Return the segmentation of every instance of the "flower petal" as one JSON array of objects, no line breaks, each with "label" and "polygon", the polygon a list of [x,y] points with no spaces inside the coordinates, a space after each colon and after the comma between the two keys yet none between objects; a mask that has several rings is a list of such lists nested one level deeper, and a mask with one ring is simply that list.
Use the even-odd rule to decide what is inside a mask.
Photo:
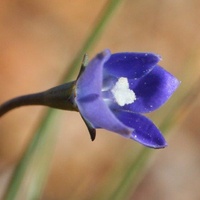
[{"label": "flower petal", "polygon": [[117,117],[121,122],[134,129],[134,130],[132,133],[130,138],[148,147],[155,148],[163,148],[168,145],[167,144],[164,138],[158,128],[147,118],[146,117],[139,114],[128,112],[124,112],[117,112],[115,113]]},{"label": "flower petal", "polygon": [[78,79],[76,85],[76,91],[80,97],[81,98],[85,96],[93,94],[97,94],[100,95],[102,86],[103,67],[104,63],[108,60],[111,54],[109,50],[105,50],[90,61],[88,65]]},{"label": "flower petal", "polygon": [[139,78],[145,75],[150,72],[153,68],[161,59],[161,57],[155,54],[151,53],[133,53],[127,52],[129,53],[120,53],[112,54],[108,61],[105,64],[104,68],[107,73],[113,76],[120,77],[135,78]]},{"label": "flower petal", "polygon": [[86,102],[84,99],[81,99],[77,98],[76,101],[80,112],[83,117],[95,128],[101,128],[106,129],[110,131],[116,132],[124,136],[125,137],[130,137],[130,135],[133,130],[132,128],[125,125],[120,121],[118,120],[105,103],[102,98],[103,97],[98,96],[98,97],[89,101],[89,99],[88,98]]},{"label": "flower petal", "polygon": [[171,96],[180,84],[180,81],[178,80],[171,74],[162,68],[158,66],[156,66],[151,72],[142,78],[137,80],[133,80],[133,79],[129,80],[129,83],[130,87],[134,92],[136,96],[136,99],[133,104],[129,104],[124,106],[123,109],[126,110],[130,110],[133,112],[143,113],[147,113],[153,111],[163,105]]},{"label": "flower petal", "polygon": [[106,50],[99,54],[90,62],[77,81],[76,88],[76,94],[75,101],[81,114],[85,120],[89,122],[94,128],[103,128],[111,131],[120,133],[126,137],[128,137],[132,131],[132,129],[128,127],[119,121],[111,111],[103,100],[102,93],[101,91],[102,87],[103,66],[105,62],[110,56],[110,50]]}]

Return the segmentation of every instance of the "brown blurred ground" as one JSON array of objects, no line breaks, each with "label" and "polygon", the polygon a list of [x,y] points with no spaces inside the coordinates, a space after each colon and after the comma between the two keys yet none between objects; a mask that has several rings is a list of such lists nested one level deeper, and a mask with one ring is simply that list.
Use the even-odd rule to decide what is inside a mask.
[{"label": "brown blurred ground", "polygon": [[[74,1],[66,0],[50,1],[40,0],[30,1],[16,0],[8,1],[1,1],[0,10],[0,101],[1,102],[18,95],[44,90],[56,84],[72,59],[89,33],[105,1],[79,0]],[[179,93],[187,91],[190,86],[198,77],[200,73],[200,61],[199,57],[200,49],[200,1],[195,0],[163,1],[158,0],[144,1],[138,1],[126,0],[113,18],[90,57],[105,48],[110,48],[112,52],[127,51],[150,51],[158,53],[164,57],[161,65],[180,78],[182,82]],[[138,149],[139,145],[106,131],[98,131],[96,142],[91,143],[86,129],[78,114],[61,111],[61,115],[57,133],[59,137],[56,148],[52,170],[43,196],[43,200],[89,199],[106,180],[106,176],[116,169],[116,165],[120,165],[120,159],[126,156],[125,151],[130,148],[129,156],[133,156]],[[199,120],[200,102],[198,97],[191,102],[192,105],[186,117],[172,129],[168,138],[169,147],[157,152],[152,166],[131,199],[145,200],[149,199],[158,200],[179,199],[184,200],[189,199],[200,200],[200,135]],[[2,193],[17,161],[21,155],[42,112],[43,107],[28,107],[13,111],[1,119],[0,124],[0,192]],[[170,102],[164,106],[163,111],[169,106]],[[179,97],[175,95],[170,101]],[[155,113],[153,117],[159,122]]]}]

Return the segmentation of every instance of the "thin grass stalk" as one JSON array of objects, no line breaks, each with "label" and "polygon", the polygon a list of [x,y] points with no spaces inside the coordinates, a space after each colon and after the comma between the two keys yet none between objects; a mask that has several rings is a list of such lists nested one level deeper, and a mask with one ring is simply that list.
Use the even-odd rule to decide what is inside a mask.
[{"label": "thin grass stalk", "polygon": [[[44,116],[39,125],[32,139],[26,149],[21,159],[17,165],[10,182],[7,190],[4,196],[4,200],[16,200],[21,187],[22,187],[23,181],[25,177],[26,172],[30,166],[31,160],[39,146],[39,143],[43,142],[47,143],[48,133],[49,127],[53,125],[51,124],[56,122],[51,119],[54,119],[55,110],[49,109]],[[77,69],[84,53],[93,47],[97,42],[97,40],[105,27],[107,23],[119,4],[123,0],[109,0],[106,5],[103,11],[99,21],[95,25],[93,30],[86,41],[83,46],[78,53],[72,63],[70,70],[66,72],[64,76],[61,80],[61,82],[65,81],[70,78]],[[40,180],[40,183],[36,182],[32,182],[30,186],[32,188],[37,188],[37,191],[35,190],[33,195],[26,200],[33,199],[38,199],[41,194],[45,181],[49,171],[49,165],[50,159],[48,154],[48,157],[45,168],[47,170],[43,170],[44,174],[42,176],[43,181],[39,178],[34,180]],[[49,147],[49,151],[52,152],[53,145]],[[40,147],[40,152],[42,155],[42,150]]]},{"label": "thin grass stalk", "polygon": [[[108,199],[113,199],[118,200],[125,199],[129,199],[130,195],[134,193],[134,191],[142,178],[145,175],[149,160],[153,153],[153,150],[145,148],[143,148],[134,160],[126,170],[125,169],[126,172],[122,178],[122,179],[118,186],[112,193],[109,197]],[[185,116],[186,116],[192,105],[193,100],[196,99],[199,94],[200,77],[192,86],[190,90],[178,100],[170,110],[170,111],[167,115],[163,120],[162,124],[160,125],[160,129],[165,133],[169,132],[170,129],[179,121]]]}]

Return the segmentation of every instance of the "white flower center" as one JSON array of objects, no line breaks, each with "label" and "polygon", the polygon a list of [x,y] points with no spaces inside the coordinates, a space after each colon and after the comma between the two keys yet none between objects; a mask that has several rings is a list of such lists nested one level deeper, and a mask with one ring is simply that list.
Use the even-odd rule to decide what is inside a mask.
[{"label": "white flower center", "polygon": [[120,77],[113,88],[112,89],[111,91],[114,96],[115,99],[118,104],[118,105],[123,106],[126,104],[130,104],[134,102],[136,100],[136,96],[134,92],[132,91],[134,90],[129,89],[129,86],[128,79],[124,77]]}]

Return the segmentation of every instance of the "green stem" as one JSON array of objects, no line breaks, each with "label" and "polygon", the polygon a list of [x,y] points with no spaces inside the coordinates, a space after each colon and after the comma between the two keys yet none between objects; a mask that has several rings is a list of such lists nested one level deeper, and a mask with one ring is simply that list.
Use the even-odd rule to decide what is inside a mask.
[{"label": "green stem", "polygon": [[30,94],[17,97],[5,102],[4,104],[0,105],[0,117],[8,112],[13,109],[16,108],[23,106],[40,105],[47,106],[64,110],[70,110],[77,111],[77,109],[74,103],[74,90],[73,92],[75,81],[71,81],[73,82],[66,83],[50,89],[46,91],[33,94]]},{"label": "green stem", "polygon": [[22,106],[33,105],[40,105],[42,104],[41,99],[42,101],[42,95],[43,97],[42,93],[35,93],[37,94],[32,94],[20,96],[12,99],[8,101],[7,101],[1,105],[0,106],[0,117],[2,116],[11,110]]},{"label": "green stem", "polygon": [[75,105],[74,104],[74,90],[73,92],[75,81],[72,82],[66,83],[55,87],[43,92],[32,94],[20,96],[12,99],[8,101],[1,105],[0,106],[0,117],[2,116],[11,110],[22,106],[38,105],[42,105],[60,109],[67,110],[72,110],[77,111],[77,109]]}]

